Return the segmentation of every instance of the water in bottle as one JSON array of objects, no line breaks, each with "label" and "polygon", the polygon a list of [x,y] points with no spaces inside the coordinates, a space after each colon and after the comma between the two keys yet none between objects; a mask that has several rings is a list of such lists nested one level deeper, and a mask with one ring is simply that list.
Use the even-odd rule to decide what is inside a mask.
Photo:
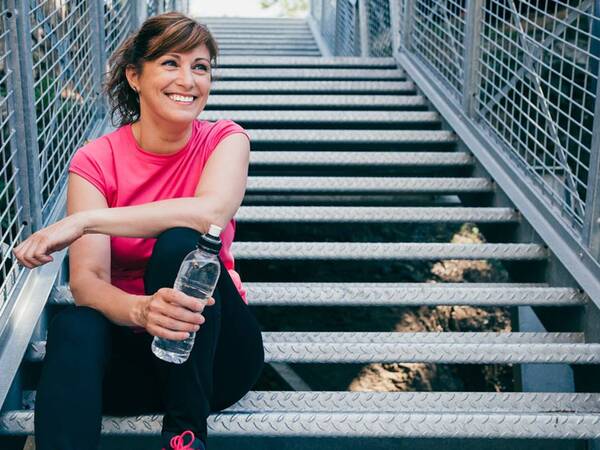
[{"label": "water in bottle", "polygon": [[[183,260],[173,287],[205,304],[214,291],[220,275],[220,265],[218,256],[221,246],[220,234],[222,229],[216,225],[211,225],[207,234],[202,236],[197,245],[197,249],[189,253]],[[195,332],[190,332],[190,337],[180,341],[154,337],[152,344],[152,351],[159,358],[168,362],[180,364],[187,360],[194,344]]]}]

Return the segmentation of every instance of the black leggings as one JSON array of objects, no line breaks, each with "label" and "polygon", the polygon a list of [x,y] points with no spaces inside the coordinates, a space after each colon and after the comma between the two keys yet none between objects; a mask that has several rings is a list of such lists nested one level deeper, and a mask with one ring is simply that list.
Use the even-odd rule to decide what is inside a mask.
[{"label": "black leggings", "polygon": [[[205,322],[196,334],[194,347],[187,361],[182,364],[167,363],[154,356],[150,348],[153,337],[146,332],[135,334],[130,328],[116,325],[95,309],[77,306],[67,307],[55,316],[49,327],[46,354],[38,387],[35,408],[35,441],[37,450],[78,450],[97,449],[100,438],[102,414],[118,416],[164,413],[162,430],[178,434],[189,429],[206,444],[207,434],[206,419],[211,412],[217,412],[234,404],[252,388],[260,375],[264,362],[264,352],[260,327],[248,307],[241,298],[226,269],[221,262],[221,274],[213,296],[217,303],[204,309]],[[191,228],[172,228],[162,233],[157,240],[144,277],[146,294],[154,293],[162,287],[172,287],[182,260],[194,248],[200,234]]]}]

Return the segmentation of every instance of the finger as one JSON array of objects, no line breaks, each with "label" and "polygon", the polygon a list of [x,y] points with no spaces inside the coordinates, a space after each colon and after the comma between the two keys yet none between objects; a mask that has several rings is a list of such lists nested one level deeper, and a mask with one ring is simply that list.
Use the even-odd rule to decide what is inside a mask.
[{"label": "finger", "polygon": [[190,334],[187,332],[175,332],[158,326],[150,325],[146,328],[151,335],[162,338],[171,340],[180,341],[189,338]]},{"label": "finger", "polygon": [[185,331],[190,332],[199,330],[199,325],[192,323],[185,322],[174,319],[168,316],[156,314],[151,317],[152,323],[157,325],[163,328],[173,331]]},{"label": "finger", "polygon": [[205,319],[200,313],[192,311],[186,308],[179,306],[169,305],[164,308],[164,315],[168,316],[174,319],[193,324],[200,324],[204,323]]},{"label": "finger", "polygon": [[216,302],[214,298],[213,297],[209,297],[207,302],[205,306],[211,306],[215,304]]}]

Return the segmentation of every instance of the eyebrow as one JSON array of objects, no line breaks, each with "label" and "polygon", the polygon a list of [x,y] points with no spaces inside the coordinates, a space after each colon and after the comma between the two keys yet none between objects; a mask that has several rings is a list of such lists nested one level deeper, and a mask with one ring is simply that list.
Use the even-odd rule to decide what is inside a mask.
[{"label": "eyebrow", "polygon": [[[195,62],[199,60],[203,60],[208,62],[210,65],[210,60],[206,58],[200,57],[196,58],[195,57],[194,62]],[[178,54],[174,53],[166,53],[166,55],[170,55],[176,57],[178,59],[180,59],[180,56]]]}]

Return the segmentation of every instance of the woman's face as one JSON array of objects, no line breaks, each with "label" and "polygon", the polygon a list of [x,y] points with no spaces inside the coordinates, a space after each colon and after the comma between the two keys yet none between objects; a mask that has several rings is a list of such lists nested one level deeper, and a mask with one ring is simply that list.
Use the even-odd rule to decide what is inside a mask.
[{"label": "woman's face", "polygon": [[210,90],[211,80],[210,54],[206,46],[202,45],[186,53],[180,53],[170,52],[152,61],[145,62],[140,76],[131,73],[130,83],[138,89],[140,100],[140,117],[149,114],[171,123],[189,123],[195,119],[205,107]]}]

